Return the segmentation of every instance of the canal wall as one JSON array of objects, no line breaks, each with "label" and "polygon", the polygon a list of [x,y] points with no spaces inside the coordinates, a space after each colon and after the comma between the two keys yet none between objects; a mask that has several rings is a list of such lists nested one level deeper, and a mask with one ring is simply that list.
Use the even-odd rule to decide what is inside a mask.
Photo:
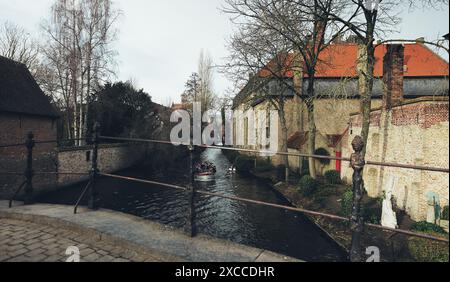
[{"label": "canal wall", "polygon": [[[144,160],[147,154],[147,144],[133,144],[127,143],[125,144],[103,144],[99,145],[98,154],[98,167],[101,172],[109,173],[119,171],[130,167]],[[64,174],[64,172],[89,173],[91,169],[93,150],[92,146],[83,146],[85,147],[65,148],[58,149],[57,158],[58,168],[57,186],[65,186],[75,184],[87,180],[89,176],[87,175],[76,175]]]}]

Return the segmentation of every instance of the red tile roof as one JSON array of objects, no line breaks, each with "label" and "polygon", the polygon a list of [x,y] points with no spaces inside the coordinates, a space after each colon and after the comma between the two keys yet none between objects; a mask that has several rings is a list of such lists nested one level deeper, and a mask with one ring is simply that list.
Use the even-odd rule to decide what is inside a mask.
[{"label": "red tile roof", "polygon": [[[343,43],[345,44],[336,44],[330,45],[322,51],[319,57],[320,60],[316,67],[316,77],[323,78],[357,77],[356,64],[357,60],[358,44]],[[405,49],[404,54],[405,58],[405,77],[449,76],[449,66],[447,62],[438,55],[424,45],[419,43],[413,44],[405,44]],[[271,73],[268,68],[271,67],[271,70],[281,69],[281,65],[284,64],[286,68],[278,73],[284,72],[285,77],[293,77],[293,72],[291,69],[293,54],[280,55],[278,62],[274,59],[268,66],[260,72],[260,77],[269,77]],[[381,45],[376,48],[375,55],[376,60],[375,65],[375,77],[381,77],[383,70],[383,59],[387,49],[386,45]],[[280,67],[276,67],[278,63]]]}]

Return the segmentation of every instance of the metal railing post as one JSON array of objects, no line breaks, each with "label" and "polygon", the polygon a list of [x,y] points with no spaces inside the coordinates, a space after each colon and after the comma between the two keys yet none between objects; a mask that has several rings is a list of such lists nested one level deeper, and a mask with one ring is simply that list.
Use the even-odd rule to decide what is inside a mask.
[{"label": "metal railing post", "polygon": [[363,257],[362,253],[361,239],[364,228],[364,221],[363,217],[361,213],[361,202],[363,195],[364,184],[362,174],[365,164],[365,160],[362,151],[364,146],[364,142],[361,136],[356,136],[352,142],[352,147],[354,152],[351,156],[351,166],[354,170],[352,178],[353,202],[352,211],[350,221],[350,226],[352,234],[352,237],[350,253],[350,261],[355,262],[362,262]]},{"label": "metal railing post", "polygon": [[95,182],[99,172],[98,167],[98,148],[100,128],[100,125],[97,121],[94,125],[93,130],[93,138],[92,136],[93,146],[92,165],[90,173],[90,181],[89,192],[88,207],[89,209],[94,210],[98,209],[98,193],[95,188]]},{"label": "metal railing post", "polygon": [[190,237],[194,237],[196,235],[195,216],[195,193],[194,174],[194,161],[193,156],[194,150],[194,146],[190,146],[188,147],[190,156],[189,161],[190,161],[189,168],[189,183],[187,193],[188,202],[187,215],[185,227],[185,233],[189,235]]},{"label": "metal railing post", "polygon": [[33,184],[32,182],[34,174],[33,171],[33,149],[35,145],[34,136],[35,135],[31,132],[30,131],[27,135],[26,145],[27,151],[27,166],[24,174],[25,174],[26,181],[25,188],[25,195],[24,202],[27,206],[28,205],[33,203]]}]

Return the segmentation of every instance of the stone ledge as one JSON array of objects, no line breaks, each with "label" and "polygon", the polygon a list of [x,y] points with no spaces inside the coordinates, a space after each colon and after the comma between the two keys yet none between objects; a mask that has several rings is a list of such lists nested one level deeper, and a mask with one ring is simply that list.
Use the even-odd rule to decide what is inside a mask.
[{"label": "stone ledge", "polygon": [[11,209],[7,209],[7,201],[0,201],[0,218],[6,218],[27,221],[59,228],[64,228],[77,233],[88,234],[94,241],[101,241],[117,245],[126,249],[143,251],[153,255],[157,254],[164,260],[182,262],[186,261],[209,262],[300,262],[300,260],[288,257],[268,251],[238,244],[228,241],[214,238],[204,235],[199,235],[193,238],[187,236],[177,229],[133,216],[108,210],[90,211],[81,207],[77,215],[73,215],[73,207],[69,206],[39,204],[28,206],[16,206]]}]

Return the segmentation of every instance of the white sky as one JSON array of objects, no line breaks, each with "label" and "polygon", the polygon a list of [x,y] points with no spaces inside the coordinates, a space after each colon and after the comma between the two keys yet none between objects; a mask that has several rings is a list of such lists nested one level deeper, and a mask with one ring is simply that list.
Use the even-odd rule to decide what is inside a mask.
[{"label": "white sky", "polygon": [[[225,40],[231,35],[232,27],[227,15],[223,14],[219,9],[224,0],[115,0],[115,6],[123,11],[123,15],[118,25],[120,31],[117,45],[118,57],[118,80],[134,79],[138,86],[150,94],[155,102],[167,104],[171,100],[176,102],[180,100],[179,96],[183,91],[185,82],[191,73],[197,70],[198,57],[202,49],[209,52],[216,64],[223,64],[223,60],[227,53],[225,46]],[[441,11],[430,11],[418,10],[411,13],[403,12],[403,21],[398,27],[399,33],[392,35],[391,38],[411,38],[424,37],[429,40],[434,40],[449,32],[449,13],[448,8]],[[0,0],[0,23],[6,20],[16,23],[34,34],[39,35],[39,26],[43,19],[48,17],[50,8],[54,0]],[[222,94],[232,84],[219,74],[215,74],[215,89],[218,94]]]}]

